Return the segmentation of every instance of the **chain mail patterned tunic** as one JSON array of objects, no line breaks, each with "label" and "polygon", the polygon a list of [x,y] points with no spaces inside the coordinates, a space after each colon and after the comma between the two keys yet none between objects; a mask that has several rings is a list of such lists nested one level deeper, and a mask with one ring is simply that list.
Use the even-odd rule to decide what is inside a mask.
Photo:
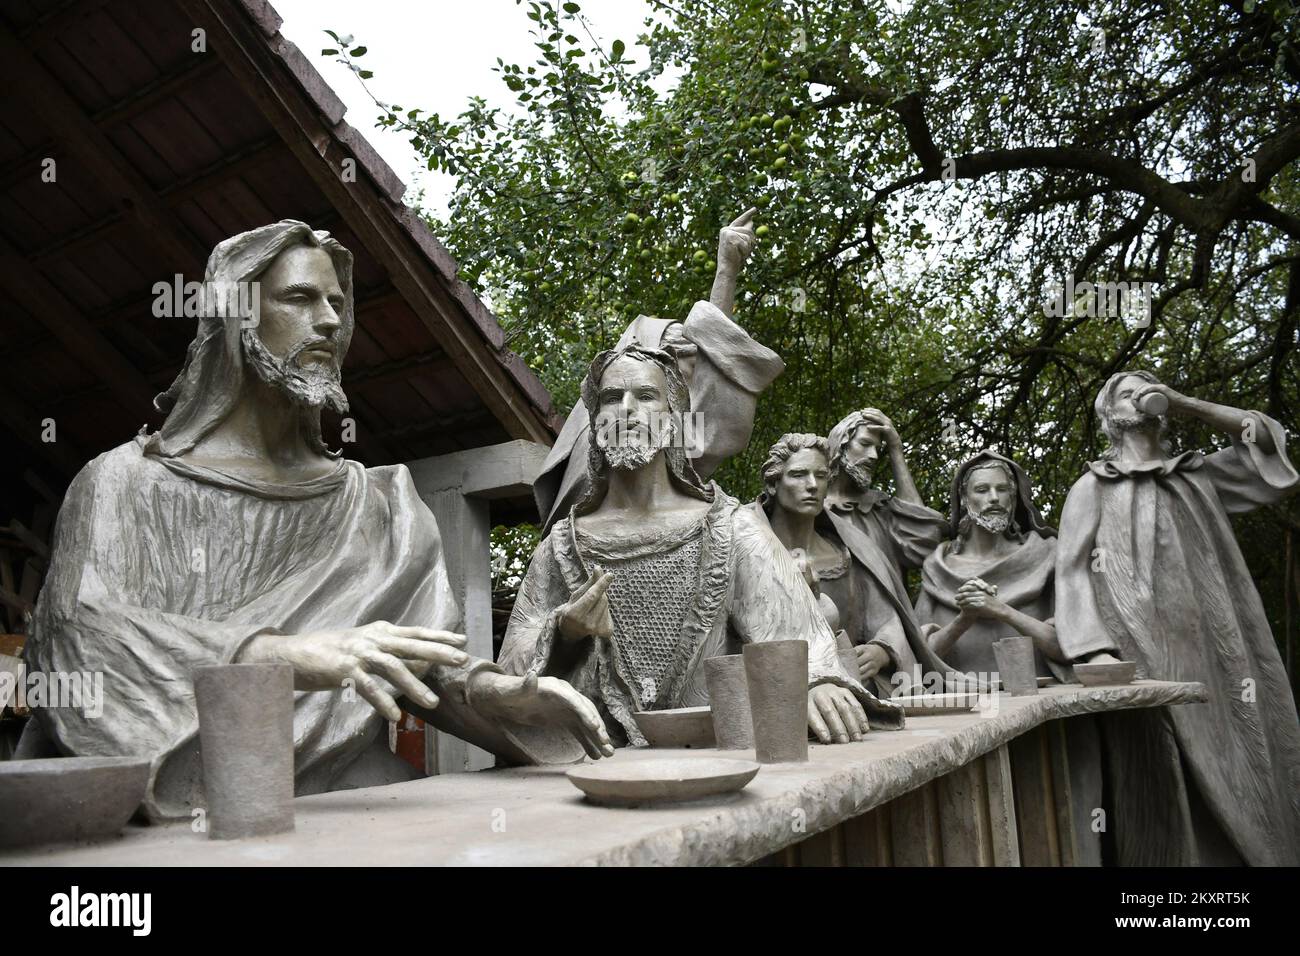
[{"label": "chain mail patterned tunic", "polygon": [[691,601],[698,587],[704,525],[700,520],[651,538],[645,547],[637,547],[630,556],[616,557],[585,533],[578,533],[578,546],[585,558],[590,554],[594,564],[608,572],[612,579],[606,595],[614,623],[615,665],[645,710],[659,705],[669,686],[667,677],[682,639],[682,628]]},{"label": "chain mail patterned tunic", "polygon": [[[615,742],[644,746],[646,742],[633,716],[637,711],[707,705],[708,697],[702,662],[709,657],[740,653],[744,643],[802,638],[808,642],[810,685],[832,683],[849,689],[861,702],[873,727],[894,730],[903,726],[902,709],[879,701],[842,667],[833,637],[810,591],[782,545],[762,522],[713,484],[713,503],[706,514],[674,527],[628,525],[612,536],[596,536],[575,528],[573,515],[557,522],[534,555],[516,600],[498,663],[508,674],[560,676],[596,703]],[[600,567],[613,578],[606,593],[616,631],[613,641],[589,638],[570,640],[558,636],[562,608]]]}]

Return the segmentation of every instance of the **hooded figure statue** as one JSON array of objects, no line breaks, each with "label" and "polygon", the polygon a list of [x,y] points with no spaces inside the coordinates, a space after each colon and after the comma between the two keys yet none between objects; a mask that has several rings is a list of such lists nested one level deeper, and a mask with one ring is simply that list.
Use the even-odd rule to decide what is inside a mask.
[{"label": "hooded figure statue", "polygon": [[[299,795],[413,777],[415,771],[392,756],[380,731],[399,714],[397,697],[412,699],[405,709],[513,761],[533,759],[525,743],[498,717],[519,712],[529,724],[549,721],[571,728],[582,715],[594,741],[604,735],[592,705],[566,685],[540,689],[567,703],[535,721],[537,686],[505,676],[494,663],[455,652],[460,611],[449,581],[435,518],[418,494],[405,464],[369,468],[327,450],[321,440],[320,407],[346,408],[338,371],[353,331],[352,255],[327,234],[290,219],[223,240],[212,253],[206,270],[205,303],[185,364],[173,385],[155,401],[167,421],[89,462],[70,484],[55,529],[49,571],[35,613],[27,660],[34,673],[103,673],[103,694],[95,709],[59,706],[37,708],[19,744],[23,756],[144,756],[152,761],[144,809],[151,819],[190,819],[192,809],[206,805],[193,680],[195,668],[233,663],[286,663],[294,668],[294,788]],[[562,732],[556,749],[574,750]]]},{"label": "hooded figure statue", "polygon": [[[1044,522],[1032,500],[1032,488],[1024,470],[1011,459],[988,448],[969,458],[958,467],[951,486],[949,516],[951,539],[939,545],[923,563],[921,589],[916,602],[916,615],[932,648],[957,670],[988,674],[998,671],[992,643],[1005,637],[1028,636],[1034,640],[1037,673],[1067,681],[1073,677],[1056,644],[1054,634],[1054,583],[1056,530]],[[971,538],[980,535],[978,546]]]}]

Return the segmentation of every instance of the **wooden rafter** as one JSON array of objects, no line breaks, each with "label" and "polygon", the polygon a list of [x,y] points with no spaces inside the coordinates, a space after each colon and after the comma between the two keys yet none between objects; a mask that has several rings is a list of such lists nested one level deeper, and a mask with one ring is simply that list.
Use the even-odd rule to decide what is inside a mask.
[{"label": "wooden rafter", "polygon": [[154,245],[175,270],[183,272],[205,261],[206,254],[169,208],[156,194],[131,162],[127,160],[59,82],[40,62],[7,25],[0,24],[0,73],[13,89],[23,89],[28,97],[39,106],[37,115],[58,142],[88,170],[93,170],[97,180],[119,210],[135,219],[142,228],[142,236]]},{"label": "wooden rafter", "polygon": [[218,51],[242,88],[284,138],[306,171],[362,242],[385,268],[394,284],[494,416],[512,437],[551,442],[551,429],[517,384],[508,379],[494,349],[443,283],[437,278],[413,237],[399,223],[377,188],[361,182],[345,182],[341,174],[344,159],[355,159],[304,92],[282,58],[267,44],[258,27],[235,4],[214,0],[180,0],[192,22],[207,29],[210,47]]}]

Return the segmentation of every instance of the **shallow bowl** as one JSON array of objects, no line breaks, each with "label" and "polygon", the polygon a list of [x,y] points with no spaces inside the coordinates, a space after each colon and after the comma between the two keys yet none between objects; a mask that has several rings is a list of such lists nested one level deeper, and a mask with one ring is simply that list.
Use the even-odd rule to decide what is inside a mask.
[{"label": "shallow bowl", "polygon": [[126,824],[145,798],[149,777],[150,759],[142,757],[69,757],[47,759],[0,761],[0,846],[93,839],[115,834]]},{"label": "shallow bowl", "polygon": [[632,714],[639,728],[652,748],[711,748],[716,746],[714,729],[710,706],[693,707],[639,712]]}]

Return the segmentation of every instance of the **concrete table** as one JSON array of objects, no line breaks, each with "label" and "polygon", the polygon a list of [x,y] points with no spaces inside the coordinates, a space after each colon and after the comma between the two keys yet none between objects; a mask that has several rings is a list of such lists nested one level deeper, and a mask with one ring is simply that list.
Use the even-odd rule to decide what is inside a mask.
[{"label": "concrete table", "polygon": [[[0,864],[87,865],[729,865],[755,863],[795,865],[948,865],[1093,864],[1100,862],[1092,806],[1080,802],[1080,753],[1069,731],[1101,711],[1203,702],[1207,694],[1202,684],[1143,681],[1116,687],[1052,686],[1031,697],[999,696],[996,712],[909,717],[904,731],[872,733],[863,743],[812,747],[809,763],[765,766],[743,792],[722,799],[672,806],[626,809],[591,806],[564,777],[564,768],[512,768],[432,777],[403,784],[311,796],[295,799],[296,831],[279,836],[228,842],[212,841],[186,824],[164,827],[129,826],[121,837],[89,845],[50,845],[0,853]],[[700,754],[752,757],[752,751],[621,750],[612,760],[631,761]]]}]

